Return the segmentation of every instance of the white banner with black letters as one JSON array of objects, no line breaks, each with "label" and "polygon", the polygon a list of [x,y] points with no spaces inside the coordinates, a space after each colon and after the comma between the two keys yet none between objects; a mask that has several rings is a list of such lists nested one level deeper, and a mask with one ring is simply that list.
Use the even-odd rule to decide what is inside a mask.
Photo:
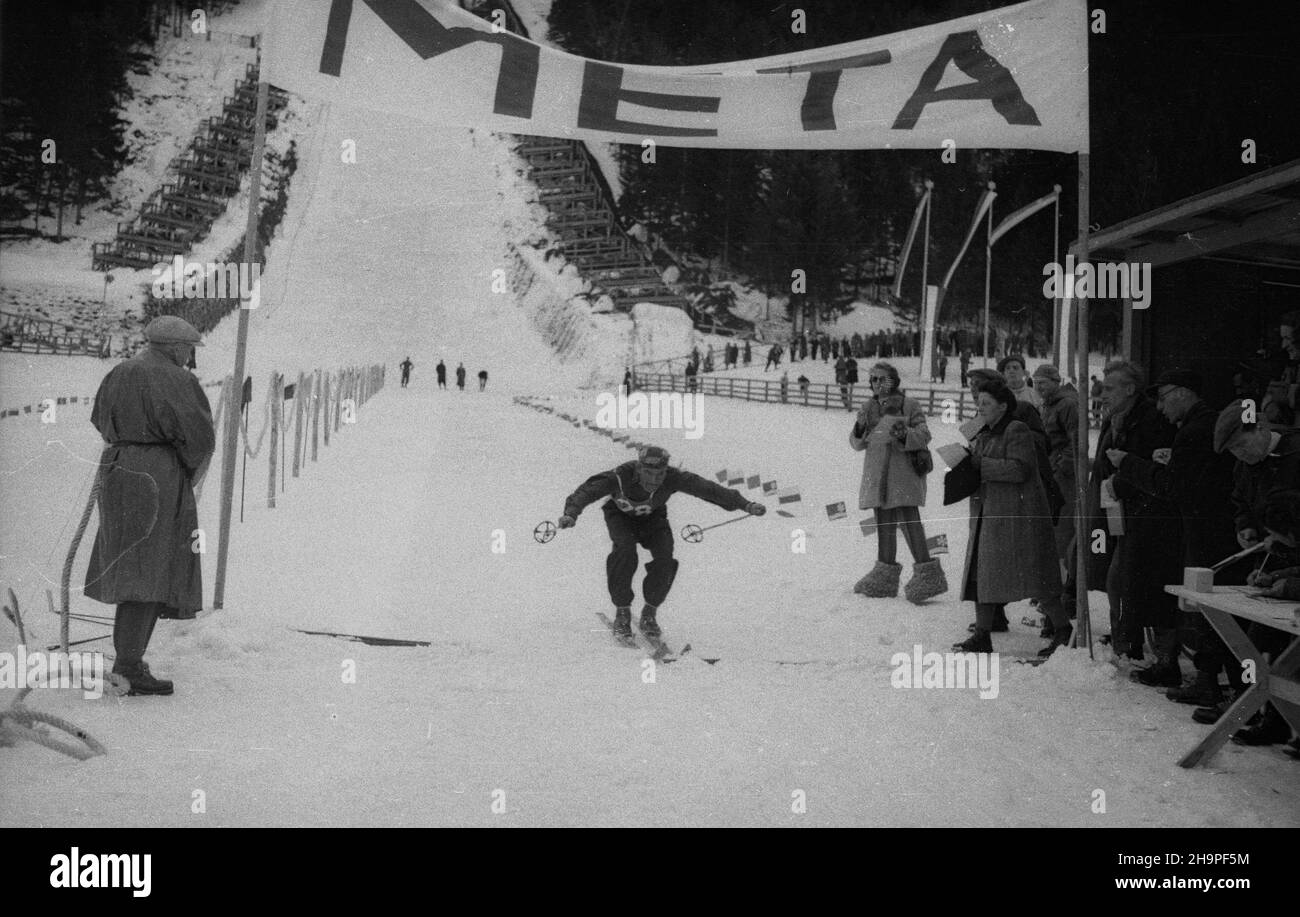
[{"label": "white banner with black letters", "polygon": [[774,57],[702,67],[625,66],[581,58],[510,34],[444,0],[276,0],[262,55],[265,80],[299,95],[388,112],[398,117],[515,133],[634,144],[649,140],[668,146],[777,149],[941,148],[947,140],[962,148],[1029,148],[1067,152],[1088,151],[1087,24],[1084,0],[1036,0],[900,33]]}]

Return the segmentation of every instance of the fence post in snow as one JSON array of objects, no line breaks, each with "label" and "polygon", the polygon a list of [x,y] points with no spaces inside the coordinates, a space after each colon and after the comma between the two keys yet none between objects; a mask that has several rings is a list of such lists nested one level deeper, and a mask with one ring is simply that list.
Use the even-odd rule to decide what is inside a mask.
[{"label": "fence post in snow", "polygon": [[324,419],[323,441],[325,446],[328,447],[330,443],[331,417],[331,411],[332,407],[331,400],[330,373],[324,372],[322,376],[323,392],[322,396]]},{"label": "fence post in snow", "polygon": [[321,393],[320,388],[321,383],[319,370],[314,370],[312,376],[313,380],[311,408],[312,412],[311,427],[311,458],[313,462],[317,461],[317,457],[319,433],[319,422]]},{"label": "fence post in snow", "polygon": [[294,424],[295,428],[294,447],[294,457],[292,467],[292,476],[297,479],[300,474],[300,466],[304,442],[303,432],[304,406],[304,399],[308,397],[304,387],[304,375],[300,370],[295,387],[295,401]]},{"label": "fence post in snow", "polygon": [[282,398],[281,377],[279,373],[272,372],[270,383],[269,396],[271,401],[270,424],[271,422],[269,458],[268,508],[275,508],[277,460],[279,445],[280,422]]}]

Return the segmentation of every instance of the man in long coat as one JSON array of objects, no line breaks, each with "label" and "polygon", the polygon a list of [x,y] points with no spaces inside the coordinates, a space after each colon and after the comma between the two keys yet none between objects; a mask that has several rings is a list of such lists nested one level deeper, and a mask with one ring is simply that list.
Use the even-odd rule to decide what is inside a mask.
[{"label": "man in long coat", "polygon": [[[1182,581],[1181,517],[1176,508],[1165,500],[1145,493],[1120,477],[1115,479],[1112,489],[1122,504],[1123,535],[1108,535],[1105,553],[1089,552],[1089,584],[1104,585],[1109,595],[1113,653],[1143,659],[1143,627],[1175,628],[1179,611],[1174,597],[1163,592],[1164,585]],[[1089,531],[1108,530],[1107,517],[1100,507],[1102,487],[1117,471],[1107,454],[1112,449],[1149,458],[1157,449],[1172,448],[1175,430],[1142,392],[1142,372],[1135,364],[1119,361],[1108,364],[1103,373],[1103,397],[1107,410],[1089,480]],[[1177,644],[1157,647],[1157,664],[1133,675],[1145,685],[1168,687],[1182,685],[1177,663]]]},{"label": "man in long coat", "polygon": [[[1234,465],[1233,456],[1214,452],[1214,433],[1219,414],[1201,399],[1202,379],[1196,374],[1182,369],[1163,372],[1151,389],[1160,412],[1179,428],[1167,457],[1161,454],[1154,459],[1116,449],[1107,456],[1118,471],[1118,479],[1174,504],[1182,517],[1183,566],[1209,567],[1236,552],[1231,499]],[[1188,688],[1172,687],[1167,694],[1172,699],[1211,707],[1221,700],[1217,675],[1226,668],[1229,682],[1240,688],[1241,676],[1228,649],[1202,615],[1195,615],[1198,644],[1195,660],[1197,682]],[[1244,560],[1215,574],[1216,585],[1244,583],[1250,560]],[[1175,639],[1158,633],[1157,639]]]},{"label": "man in long coat", "polygon": [[85,594],[92,599],[117,606],[113,636],[116,659],[112,670],[129,680],[131,694],[172,694],[172,682],[154,678],[142,659],[158,618],[192,618],[202,606],[200,555],[192,548],[198,526],[193,481],[206,467],[216,444],[210,404],[198,380],[186,369],[201,341],[198,331],[178,316],[164,316],[154,319],[145,330],[148,347],[108,372],[96,395],[91,420],[104,439],[98,509],[100,522],[86,576]]}]

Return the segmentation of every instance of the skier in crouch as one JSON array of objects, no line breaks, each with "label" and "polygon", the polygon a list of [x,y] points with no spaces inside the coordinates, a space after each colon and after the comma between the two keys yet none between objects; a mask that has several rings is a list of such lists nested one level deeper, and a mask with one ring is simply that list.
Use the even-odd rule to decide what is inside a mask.
[{"label": "skier in crouch", "polygon": [[601,498],[610,497],[602,507],[613,546],[606,562],[608,589],[616,609],[615,632],[620,637],[631,637],[632,580],[638,565],[637,543],[648,549],[653,557],[647,564],[643,587],[645,603],[638,628],[649,637],[658,638],[661,634],[655,612],[668,595],[679,564],[673,557],[673,534],[667,518],[666,502],[678,490],[729,510],[744,510],[752,515],[764,515],[767,506],[751,501],[738,490],[726,488],[686,470],[669,467],[669,453],[660,446],[645,446],[636,459],[590,477],[567,498],[563,515],[558,520],[559,529],[572,528],[583,508]]}]

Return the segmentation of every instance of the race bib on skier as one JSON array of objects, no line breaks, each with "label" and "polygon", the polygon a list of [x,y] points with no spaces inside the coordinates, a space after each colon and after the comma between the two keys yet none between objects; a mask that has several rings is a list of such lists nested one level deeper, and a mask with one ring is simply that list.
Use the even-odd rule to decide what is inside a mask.
[{"label": "race bib on skier", "polygon": [[641,503],[635,503],[624,497],[618,497],[613,500],[618,509],[625,513],[638,516],[647,516],[654,510],[649,502]]}]

